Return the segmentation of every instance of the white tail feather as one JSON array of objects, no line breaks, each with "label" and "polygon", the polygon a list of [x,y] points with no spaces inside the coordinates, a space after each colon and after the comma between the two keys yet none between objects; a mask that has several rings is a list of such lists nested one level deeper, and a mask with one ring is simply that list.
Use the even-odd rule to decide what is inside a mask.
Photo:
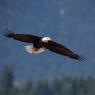
[{"label": "white tail feather", "polygon": [[34,54],[39,53],[40,53],[44,51],[44,48],[40,48],[36,50],[35,49],[33,46],[34,45],[27,45],[29,46],[25,46],[25,50],[26,49],[28,53],[36,53]]}]

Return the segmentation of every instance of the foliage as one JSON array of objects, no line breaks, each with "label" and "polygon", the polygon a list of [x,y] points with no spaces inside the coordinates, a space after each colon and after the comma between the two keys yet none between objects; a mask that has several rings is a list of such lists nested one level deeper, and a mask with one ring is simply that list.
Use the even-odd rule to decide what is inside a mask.
[{"label": "foliage", "polygon": [[10,66],[6,66],[4,69],[0,78],[0,95],[95,95],[95,79],[91,77],[85,78],[82,77],[80,78],[65,77],[60,79],[55,79],[51,81],[47,80],[38,81],[37,83],[33,84],[32,80],[28,80],[24,85],[20,83],[16,82],[16,81],[13,74],[12,68]]}]

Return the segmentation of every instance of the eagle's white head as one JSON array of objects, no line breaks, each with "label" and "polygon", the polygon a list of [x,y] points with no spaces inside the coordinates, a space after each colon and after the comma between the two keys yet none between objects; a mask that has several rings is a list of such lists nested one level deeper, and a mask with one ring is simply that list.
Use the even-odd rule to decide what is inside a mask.
[{"label": "eagle's white head", "polygon": [[44,37],[43,36],[42,41],[47,43],[47,42],[51,40],[51,38],[49,37]]}]

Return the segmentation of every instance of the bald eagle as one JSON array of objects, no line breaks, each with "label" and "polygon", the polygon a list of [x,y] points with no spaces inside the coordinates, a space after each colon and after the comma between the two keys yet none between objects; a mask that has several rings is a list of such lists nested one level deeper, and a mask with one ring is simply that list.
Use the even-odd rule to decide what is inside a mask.
[{"label": "bald eagle", "polygon": [[31,43],[31,45],[25,46],[25,50],[26,49],[28,53],[39,53],[44,51],[45,49],[45,48],[53,52],[66,56],[73,59],[80,60],[81,58],[79,55],[73,52],[69,49],[66,47],[65,46],[53,41],[52,40],[50,37],[42,37],[33,35],[25,34],[18,34],[14,33],[7,29],[6,31],[7,33],[5,36],[9,38],[10,38],[20,41],[28,43]]}]

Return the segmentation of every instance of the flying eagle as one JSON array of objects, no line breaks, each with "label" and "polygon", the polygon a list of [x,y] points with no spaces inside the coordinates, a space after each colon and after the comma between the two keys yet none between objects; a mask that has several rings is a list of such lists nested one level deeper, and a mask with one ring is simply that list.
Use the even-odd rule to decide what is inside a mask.
[{"label": "flying eagle", "polygon": [[8,30],[5,30],[7,33],[5,36],[9,38],[10,38],[20,41],[28,43],[31,43],[31,45],[25,46],[25,50],[26,49],[28,53],[39,53],[44,51],[45,49],[45,48],[53,52],[66,56],[73,59],[80,60],[81,58],[79,55],[73,52],[69,49],[66,47],[65,46],[53,41],[52,40],[50,37],[42,37],[33,35],[25,34],[17,34],[12,32],[7,29]]}]

